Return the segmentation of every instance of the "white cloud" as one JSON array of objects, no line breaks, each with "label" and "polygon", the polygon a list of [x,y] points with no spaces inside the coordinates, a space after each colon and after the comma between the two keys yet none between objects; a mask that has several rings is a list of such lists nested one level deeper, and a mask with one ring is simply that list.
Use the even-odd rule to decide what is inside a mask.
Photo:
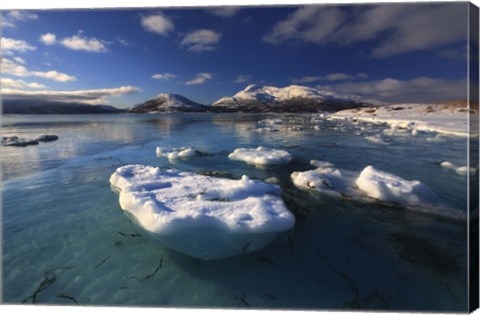
[{"label": "white cloud", "polygon": [[56,81],[62,82],[75,81],[76,77],[61,73],[54,70],[50,70],[50,71],[43,72],[41,71],[37,71],[31,72],[32,76],[40,77]]},{"label": "white cloud", "polygon": [[18,88],[23,89],[21,88],[41,89],[47,88],[48,87],[43,84],[42,84],[35,82],[27,82],[23,80],[17,80],[9,78],[0,78],[0,84],[2,88],[2,89],[11,88],[15,89]]},{"label": "white cloud", "polygon": [[21,99],[34,98],[38,100],[43,100],[65,102],[78,102],[90,104],[104,104],[108,103],[108,97],[115,97],[124,95],[137,93],[141,91],[138,87],[128,86],[122,86],[122,87],[106,89],[81,90],[67,91],[28,91],[12,89],[3,89],[2,94],[5,99]]},{"label": "white cloud", "polygon": [[242,83],[250,82],[252,77],[250,76],[252,75],[239,75],[234,82],[235,83],[239,84]]},{"label": "white cloud", "polygon": [[25,59],[24,59],[20,57],[13,57],[13,60],[18,63],[23,65],[27,63],[26,62]]},{"label": "white cloud", "polygon": [[301,78],[293,78],[290,80],[294,83],[309,83],[318,81],[322,79],[322,76],[305,76]]},{"label": "white cloud", "polygon": [[160,74],[155,74],[151,76],[151,78],[160,80],[164,80],[168,81],[172,79],[175,79],[177,76],[173,74],[167,73],[164,73]]},{"label": "white cloud", "polygon": [[47,34],[42,34],[39,39],[43,44],[48,45],[52,45],[56,43],[56,35],[52,33],[45,33]]},{"label": "white cloud", "polygon": [[187,85],[198,85],[203,84],[212,79],[213,79],[213,74],[209,73],[198,73],[195,78],[185,83]]},{"label": "white cloud", "polygon": [[387,78],[382,80],[362,82],[344,82],[331,85],[319,85],[315,88],[329,90],[340,93],[358,95],[367,98],[377,99],[388,102],[423,102],[442,101],[454,99],[466,98],[467,94],[467,84],[466,80],[447,80],[424,77],[420,77],[409,80],[400,80],[391,78]]},{"label": "white cloud", "polygon": [[344,11],[337,8],[311,5],[313,6],[306,6],[298,9],[284,20],[277,23],[270,32],[263,37],[264,42],[275,44],[293,40],[300,40],[315,43],[321,43],[329,37],[331,33],[335,31],[347,18]]},{"label": "white cloud", "polygon": [[467,40],[467,24],[464,19],[467,14],[468,5],[463,3],[426,4],[382,4],[370,5],[351,9],[316,6],[308,6],[300,8],[284,20],[277,23],[270,32],[263,37],[264,42],[275,44],[297,40],[318,44],[334,43],[340,45],[349,45],[365,41],[371,41],[376,44],[371,51],[372,56],[381,58],[411,51],[430,49],[453,43]]},{"label": "white cloud", "polygon": [[118,36],[115,38],[117,42],[124,46],[129,47],[129,46],[133,46],[137,45],[135,43],[128,40],[120,36]]},{"label": "white cloud", "polygon": [[169,32],[174,30],[174,25],[170,19],[161,13],[156,13],[158,14],[146,16],[142,16],[141,21],[142,26],[147,30],[151,32],[157,33],[163,35],[168,35]]},{"label": "white cloud", "polygon": [[218,48],[214,45],[219,42],[222,36],[220,33],[211,30],[205,29],[200,29],[191,32],[186,35],[181,42],[181,46],[186,46],[188,50],[193,51],[199,52],[206,51],[212,51]]},{"label": "white cloud", "polygon": [[28,69],[23,65],[11,60],[6,58],[2,58],[1,65],[2,73],[23,77],[30,77],[30,76],[46,78],[47,79],[62,82],[75,81],[77,77],[54,71],[56,70],[44,71],[33,71]]},{"label": "white cloud", "polygon": [[1,26],[7,28],[11,28],[15,27],[15,22],[20,21],[25,21],[34,20],[38,19],[38,15],[34,13],[26,11],[13,10],[8,12],[4,14],[0,14]]},{"label": "white cloud", "polygon": [[105,41],[96,39],[95,37],[90,38],[82,36],[82,30],[78,34],[73,36],[64,38],[59,42],[65,47],[74,50],[80,51],[95,52],[99,53],[107,51],[106,45],[107,43]]},{"label": "white cloud", "polygon": [[307,76],[300,78],[293,78],[290,80],[294,83],[309,83],[319,81],[341,81],[355,79],[364,79],[368,78],[368,75],[364,73],[360,73],[352,75],[351,74],[339,73],[331,73],[324,76]]},{"label": "white cloud", "polygon": [[223,6],[221,7],[208,10],[211,14],[221,17],[231,17],[237,13],[240,9],[239,7],[233,6]]},{"label": "white cloud", "polygon": [[36,50],[36,47],[30,44],[23,40],[18,40],[11,38],[2,37],[0,41],[0,46],[3,51],[17,51],[19,52],[32,51]]}]

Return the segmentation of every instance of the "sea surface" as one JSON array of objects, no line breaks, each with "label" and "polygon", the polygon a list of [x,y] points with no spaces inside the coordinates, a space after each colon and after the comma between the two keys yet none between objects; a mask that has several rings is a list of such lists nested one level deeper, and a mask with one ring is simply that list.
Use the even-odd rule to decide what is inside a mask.
[{"label": "sea surface", "polygon": [[[230,114],[122,114],[118,115],[27,115],[2,117],[2,136],[34,137],[44,134],[57,134],[58,141],[25,147],[1,147],[3,268],[2,281],[3,304],[60,304],[220,308],[412,310],[423,311],[467,311],[467,177],[441,167],[443,160],[466,166],[467,138],[421,133],[415,136],[405,131],[389,136],[387,144],[368,141],[367,136],[382,134],[388,127],[357,123],[320,120],[312,123],[312,115]],[[216,261],[201,261],[173,251],[145,235],[120,209],[117,195],[109,186],[109,176],[119,167],[126,164],[142,164],[202,173],[213,171],[237,179],[244,174],[253,179],[277,178],[283,190],[283,199],[297,220],[294,229],[281,235],[269,246],[259,251]],[[357,174],[368,165],[410,180],[419,180],[427,185],[440,197],[443,206],[425,213],[421,206],[407,208],[393,204],[333,197],[302,190],[294,186],[290,178],[292,172],[314,169],[308,162],[313,159],[331,162],[345,174]],[[294,160],[285,166],[261,168],[228,159],[228,154],[238,147],[255,148],[261,146],[289,151]],[[173,148],[191,147],[205,154],[190,160],[173,163],[154,154],[157,146]],[[284,124],[274,126],[279,132],[257,132],[258,121],[268,118],[281,118]],[[303,125],[305,130],[291,131],[290,126]]]}]

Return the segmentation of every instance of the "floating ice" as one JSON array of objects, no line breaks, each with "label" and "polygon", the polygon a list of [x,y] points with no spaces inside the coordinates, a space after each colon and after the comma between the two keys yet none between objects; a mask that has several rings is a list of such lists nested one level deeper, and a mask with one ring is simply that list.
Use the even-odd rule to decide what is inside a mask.
[{"label": "floating ice", "polygon": [[310,165],[317,167],[325,168],[332,167],[333,167],[333,164],[327,161],[311,160],[310,163]]},{"label": "floating ice", "polygon": [[272,165],[285,164],[291,162],[291,156],[287,151],[270,149],[261,146],[255,149],[238,148],[228,155],[229,158],[233,160],[243,161],[249,164],[258,165]]},{"label": "floating ice", "polygon": [[258,124],[267,125],[276,125],[283,124],[283,123],[282,119],[278,119],[279,118],[275,119],[265,119],[258,122]]},{"label": "floating ice", "polygon": [[345,191],[346,187],[346,180],[340,170],[333,168],[333,164],[326,162],[313,160],[309,163],[318,169],[301,172],[292,172],[291,177],[293,182],[297,187],[309,190],[313,190],[319,192],[337,195],[341,192]]},{"label": "floating ice", "polygon": [[120,191],[119,199],[121,208],[140,226],[163,243],[165,246],[191,256],[207,260],[224,258],[260,249],[274,240],[279,233],[293,228],[295,221],[293,214],[288,210],[280,196],[281,190],[278,186],[252,180],[245,176],[238,180],[211,177],[173,170],[162,171],[155,167],[140,165],[127,165],[117,169],[110,177],[110,184]]},{"label": "floating ice", "polygon": [[382,136],[378,135],[370,135],[372,136],[367,136],[364,138],[370,142],[384,145],[388,145],[389,144]]},{"label": "floating ice", "polygon": [[3,136],[1,139],[1,144],[4,146],[11,146],[24,147],[30,145],[38,145],[39,142],[49,142],[54,141],[58,139],[58,136],[54,135],[42,135],[32,139],[19,138],[18,136]]},{"label": "floating ice", "polygon": [[389,202],[395,202],[406,205],[419,204],[427,203],[428,204],[436,203],[439,199],[434,192],[426,185],[417,180],[409,181],[389,173],[377,170],[371,166],[367,166],[362,171],[356,181],[356,185],[371,198]]},{"label": "floating ice", "polygon": [[186,147],[170,149],[162,147],[157,147],[156,149],[156,153],[158,157],[165,157],[169,159],[169,161],[174,162],[180,159],[189,159],[194,157],[197,156],[197,151],[189,147]]},{"label": "floating ice", "polygon": [[465,175],[469,173],[475,174],[477,170],[477,169],[473,167],[463,166],[458,166],[448,161],[445,161],[441,163],[441,166],[446,169],[454,170],[457,174],[461,175]]},{"label": "floating ice", "polygon": [[280,130],[272,127],[262,127],[260,128],[256,128],[255,131],[258,132],[277,132]]},{"label": "floating ice", "polygon": [[301,131],[305,129],[303,126],[299,125],[295,125],[291,127],[290,130],[295,131]]}]

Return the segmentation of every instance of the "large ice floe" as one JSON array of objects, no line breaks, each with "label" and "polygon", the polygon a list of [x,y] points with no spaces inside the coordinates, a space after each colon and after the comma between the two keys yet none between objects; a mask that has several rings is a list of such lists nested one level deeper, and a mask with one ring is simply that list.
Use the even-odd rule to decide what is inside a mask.
[{"label": "large ice floe", "polygon": [[345,177],[340,170],[334,168],[332,163],[323,161],[311,160],[310,164],[317,167],[317,169],[300,172],[294,172],[291,174],[291,178],[295,186],[307,190],[312,190],[319,192],[337,196],[347,188]]},{"label": "large ice floe", "polygon": [[367,196],[381,201],[394,202],[405,205],[433,204],[438,202],[438,197],[428,186],[421,182],[416,180],[409,181],[395,175],[375,169],[373,166],[367,166],[362,171],[356,180],[356,184],[360,190],[367,194]]},{"label": "large ice floe", "polygon": [[249,164],[260,166],[286,164],[290,162],[291,158],[290,154],[286,151],[282,150],[270,149],[260,146],[255,149],[241,148],[236,149],[228,155],[229,159],[234,160],[243,161]]},{"label": "large ice floe", "polygon": [[126,165],[117,169],[110,177],[110,183],[119,193],[120,206],[132,220],[166,246],[184,254],[205,260],[218,259],[246,253],[263,248],[274,240],[278,234],[291,229],[295,223],[294,215],[287,209],[281,197],[281,188],[275,185],[249,179],[246,175],[239,180],[218,178],[170,169],[163,171],[155,167],[140,165]]}]

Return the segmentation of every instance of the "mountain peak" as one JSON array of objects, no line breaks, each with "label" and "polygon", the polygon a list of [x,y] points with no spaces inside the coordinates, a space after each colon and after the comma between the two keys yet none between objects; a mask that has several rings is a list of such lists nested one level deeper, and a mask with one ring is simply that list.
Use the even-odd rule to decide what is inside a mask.
[{"label": "mountain peak", "polygon": [[321,90],[305,86],[297,85],[292,85],[284,87],[266,86],[268,85],[261,86],[254,84],[250,84],[244,89],[230,97],[224,97],[211,105],[230,106],[243,105],[247,103],[252,103],[256,102],[272,106],[283,105],[293,102],[309,104],[334,103],[352,104],[354,106],[359,106],[359,104],[373,104],[377,105],[383,102],[372,100],[363,100],[360,96],[338,94],[334,92],[326,90]]},{"label": "mountain peak", "polygon": [[178,94],[168,93],[161,93],[141,104],[136,106],[129,111],[134,112],[158,112],[181,111],[190,111],[195,112],[206,111],[205,106],[198,103],[194,102],[187,98],[183,96]]}]

